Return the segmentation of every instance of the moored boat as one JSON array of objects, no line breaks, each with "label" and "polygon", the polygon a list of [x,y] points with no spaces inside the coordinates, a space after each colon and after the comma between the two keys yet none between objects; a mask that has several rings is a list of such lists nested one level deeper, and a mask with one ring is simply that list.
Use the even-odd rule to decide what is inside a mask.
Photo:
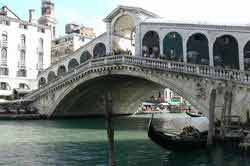
[{"label": "moored boat", "polygon": [[199,148],[202,148],[206,146],[207,136],[207,132],[200,132],[196,129],[190,126],[183,128],[183,132],[178,134],[174,133],[159,131],[156,130],[153,123],[153,117],[152,115],[148,128],[148,137],[154,142],[164,148],[170,150],[184,151],[188,151]]}]

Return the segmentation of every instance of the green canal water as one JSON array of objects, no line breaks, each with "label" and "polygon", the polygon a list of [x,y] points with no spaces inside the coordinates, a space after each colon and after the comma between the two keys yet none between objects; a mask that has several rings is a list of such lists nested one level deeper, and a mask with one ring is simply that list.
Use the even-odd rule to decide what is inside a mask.
[{"label": "green canal water", "polygon": [[[105,120],[100,118],[95,119],[63,120],[47,121],[0,121],[0,165],[13,166],[107,166],[107,142],[105,126]],[[147,137],[146,127],[148,120],[142,119],[119,118],[115,120],[115,148],[117,163],[118,166],[250,166],[250,157],[241,154],[232,150],[219,147],[215,147],[210,151],[203,150],[180,153],[168,151],[164,150],[150,141]]]}]

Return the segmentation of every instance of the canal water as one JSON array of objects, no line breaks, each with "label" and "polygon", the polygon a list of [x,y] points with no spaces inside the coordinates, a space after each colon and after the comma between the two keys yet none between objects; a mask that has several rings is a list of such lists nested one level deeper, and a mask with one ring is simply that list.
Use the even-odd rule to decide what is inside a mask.
[{"label": "canal water", "polygon": [[[107,166],[107,142],[105,126],[105,120],[101,118],[93,119],[64,120],[46,121],[0,121],[0,165],[13,166]],[[146,127],[149,120],[143,119],[119,118],[115,120],[115,148],[117,163],[118,166],[249,166],[250,160],[248,156],[232,150],[219,147],[215,147],[210,151],[203,150],[186,152],[187,153],[173,152],[164,150],[150,141],[147,136]]]}]

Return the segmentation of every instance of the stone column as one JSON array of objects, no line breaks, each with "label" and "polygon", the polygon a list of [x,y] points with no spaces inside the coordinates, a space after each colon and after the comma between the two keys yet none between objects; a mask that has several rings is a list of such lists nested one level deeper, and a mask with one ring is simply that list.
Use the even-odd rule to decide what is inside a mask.
[{"label": "stone column", "polygon": [[244,46],[243,42],[240,42],[239,40],[239,69],[243,71],[244,71]]},{"label": "stone column", "polygon": [[135,56],[142,56],[141,53],[141,48],[142,48],[141,44],[141,40],[140,36],[141,34],[139,25],[138,24],[135,28],[136,35],[135,36]]},{"label": "stone column", "polygon": [[160,48],[160,54],[162,57],[163,53],[163,38],[161,34],[159,34],[160,36],[160,40],[159,38],[160,42],[159,40]]},{"label": "stone column", "polygon": [[107,54],[111,54],[112,52],[112,31],[111,22],[107,22],[106,24],[107,38]]},{"label": "stone column", "polygon": [[208,45],[209,43],[209,65],[212,67],[214,67],[214,63],[213,50],[213,46],[216,40],[216,38],[212,37],[209,41]]},{"label": "stone column", "polygon": [[186,46],[187,41],[187,37],[184,37],[183,42],[183,62],[186,63],[187,63],[187,44]]}]

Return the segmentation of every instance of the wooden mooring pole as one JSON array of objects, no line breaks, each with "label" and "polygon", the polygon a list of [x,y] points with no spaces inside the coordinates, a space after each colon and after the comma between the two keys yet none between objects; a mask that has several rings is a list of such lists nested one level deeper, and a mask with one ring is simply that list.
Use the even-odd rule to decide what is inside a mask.
[{"label": "wooden mooring pole", "polygon": [[113,108],[112,100],[112,96],[110,91],[109,91],[105,93],[104,98],[104,106],[106,118],[107,135],[108,137],[108,166],[116,166],[116,164],[114,152],[114,135],[113,118],[112,120],[113,113],[112,106]]},{"label": "wooden mooring pole", "polygon": [[216,91],[217,90],[213,89],[210,96],[209,111],[209,127],[207,141],[207,145],[209,146],[213,144],[214,130],[214,114],[215,110],[216,98]]},{"label": "wooden mooring pole", "polygon": [[224,96],[224,103],[221,114],[221,121],[220,132],[220,136],[223,140],[225,136],[225,117],[229,104],[228,106],[229,97],[229,93],[227,90]]}]

